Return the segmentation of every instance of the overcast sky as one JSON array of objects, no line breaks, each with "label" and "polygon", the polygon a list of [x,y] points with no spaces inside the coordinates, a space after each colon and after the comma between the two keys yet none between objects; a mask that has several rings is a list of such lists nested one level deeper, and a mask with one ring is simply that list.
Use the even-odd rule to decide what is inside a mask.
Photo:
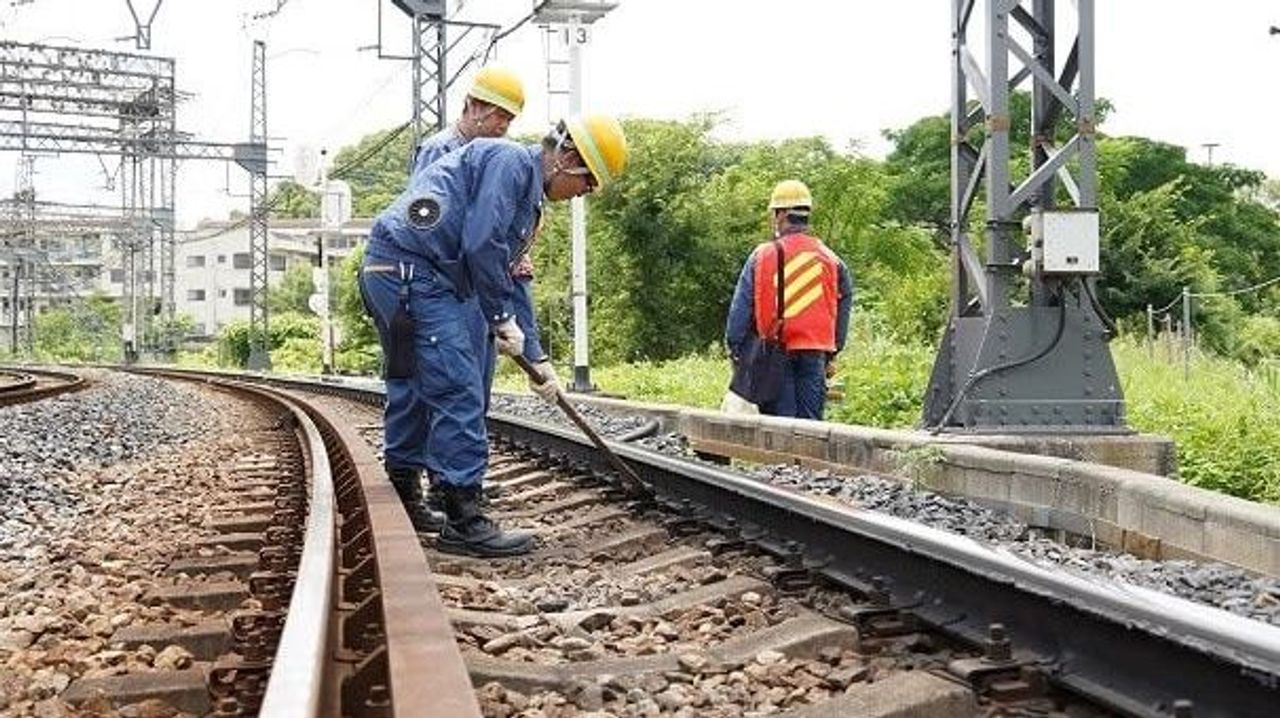
[{"label": "overcast sky", "polygon": [[[586,106],[630,116],[684,118],[695,112],[720,111],[726,119],[721,135],[747,139],[823,135],[842,147],[853,141],[868,155],[881,156],[889,149],[879,133],[949,109],[949,1],[850,2],[831,0],[619,0],[619,7],[595,26],[586,59]],[[409,22],[386,0],[288,0],[270,22],[246,23],[248,15],[275,7],[278,0],[163,0],[154,24],[152,54],[176,57],[179,88],[195,96],[179,109],[179,128],[204,140],[243,141],[248,133],[251,42],[256,35],[268,41],[268,130],[282,148],[274,173],[289,174],[298,145],[341,147],[374,130],[395,126],[410,118],[410,75],[407,62],[378,59],[375,51],[358,49],[378,41],[377,2],[385,4],[382,39],[387,55],[408,52]],[[1275,132],[1280,102],[1274,79],[1280,71],[1280,36],[1268,36],[1269,25],[1280,25],[1280,4],[1272,0],[1228,0],[1210,7],[1192,0],[1097,0],[1097,95],[1111,99],[1117,109],[1103,129],[1111,134],[1139,134],[1187,146],[1193,158],[1204,161],[1206,141],[1220,143],[1213,158],[1280,175],[1280,141]],[[114,39],[133,32],[126,0],[5,0],[0,15],[5,39],[134,52],[132,43]],[[244,172],[212,163],[186,162],[178,175],[179,226],[245,206],[246,186]],[[498,44],[495,58],[523,75],[530,101],[512,132],[542,132],[548,119],[542,30],[530,24]],[[49,200],[115,202],[119,199],[103,190],[105,174],[96,158],[38,159],[37,193]],[[461,16],[509,26],[532,8],[533,0],[468,0]],[[11,195],[15,180],[14,153],[0,154],[0,192]],[[140,14],[148,14],[157,0],[133,0]],[[460,107],[455,96],[449,115]]]}]

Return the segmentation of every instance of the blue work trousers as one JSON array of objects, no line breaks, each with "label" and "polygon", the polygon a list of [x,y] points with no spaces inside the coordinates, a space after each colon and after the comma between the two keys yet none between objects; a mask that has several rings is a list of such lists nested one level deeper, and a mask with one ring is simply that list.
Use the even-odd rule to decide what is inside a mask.
[{"label": "blue work trousers", "polygon": [[797,351],[788,354],[787,368],[779,395],[774,401],[761,404],[759,408],[762,414],[777,416],[822,420],[826,395],[826,379],[825,375],[826,353],[819,351]]},{"label": "blue work trousers", "polygon": [[[426,469],[435,479],[454,486],[479,485],[487,467],[488,451],[485,418],[485,390],[481,361],[476,348],[477,327],[484,324],[475,300],[459,301],[449,285],[427,266],[416,265],[410,287],[409,311],[414,321],[414,377],[386,381],[387,403],[384,413],[384,455],[387,466]],[[378,331],[385,356],[388,351],[390,321],[400,302],[398,295],[402,281],[398,273],[362,271],[359,278],[362,296]],[[396,263],[368,256],[364,266],[384,266]]]}]

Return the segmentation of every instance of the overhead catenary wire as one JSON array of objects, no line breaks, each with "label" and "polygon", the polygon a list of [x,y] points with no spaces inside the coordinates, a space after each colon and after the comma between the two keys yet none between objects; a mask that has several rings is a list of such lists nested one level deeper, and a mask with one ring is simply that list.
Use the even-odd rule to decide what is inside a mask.
[{"label": "overhead catenary wire", "polygon": [[[363,152],[332,171],[329,176],[333,179],[342,179],[349,173],[361,166],[394,141],[410,127],[411,123],[406,122],[392,130],[374,145]],[[225,235],[247,225],[252,219],[251,214],[204,235],[184,238],[183,243],[203,241]],[[274,209],[283,198],[284,194],[278,193],[265,205],[265,210],[269,212]]]},{"label": "overhead catenary wire", "polygon": [[515,23],[510,27],[495,34],[484,51],[483,63],[487,63],[490,58],[492,51],[496,46],[498,42],[515,32],[535,18],[540,11],[551,1],[549,0],[541,0],[528,14]]}]

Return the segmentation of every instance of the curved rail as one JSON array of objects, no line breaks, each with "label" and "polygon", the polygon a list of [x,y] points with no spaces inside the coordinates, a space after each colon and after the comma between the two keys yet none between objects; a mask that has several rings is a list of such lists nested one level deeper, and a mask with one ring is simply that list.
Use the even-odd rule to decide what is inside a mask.
[{"label": "curved rail", "polygon": [[[139,373],[192,380],[264,396],[287,408],[303,440],[311,471],[305,540],[284,625],[258,716],[273,718],[334,715],[403,718],[480,718],[480,709],[449,622],[413,528],[378,461],[363,440],[324,407],[289,392],[261,385],[300,387],[258,376],[133,368]],[[372,401],[372,395],[361,393],[362,401]]]},{"label": "curved rail", "polygon": [[[5,369],[0,372],[20,378],[16,383],[0,386],[0,406],[7,406],[35,401],[86,388],[90,384],[85,378],[75,374],[64,372],[31,369],[25,368],[19,369]],[[57,382],[43,386],[39,385],[42,378]]]},{"label": "curved rail", "polygon": [[29,373],[5,370],[0,370],[0,376],[10,377],[13,380],[0,384],[0,394],[22,391],[32,388],[36,385],[37,379]]},{"label": "curved rail", "polygon": [[288,617],[283,628],[259,715],[263,717],[316,716],[321,714],[327,670],[330,622],[334,602],[335,506],[333,479],[329,454],[320,430],[298,403],[278,392],[258,387],[241,387],[268,396],[289,410],[303,439],[303,447],[308,458],[308,506],[302,553],[299,560],[294,588],[288,606]]},{"label": "curved rail", "polygon": [[[1044,667],[1052,682],[1126,715],[1164,718],[1177,700],[1193,698],[1197,718],[1270,714],[1280,696],[1280,628],[1133,586],[1074,576],[1024,561],[970,539],[869,511],[853,509],[774,487],[717,468],[676,459],[627,444],[610,442],[612,450],[625,459],[657,493],[656,501],[688,518],[779,556],[786,556],[796,572],[867,595],[881,595],[883,606],[878,612],[919,620],[971,645],[984,645],[994,624],[1003,624],[1013,641],[1015,658]],[[534,446],[608,474],[612,468],[587,440],[573,431],[514,417],[490,415],[490,435],[499,440]],[[256,381],[376,403],[381,397],[370,387],[259,376]],[[984,664],[952,669],[970,677],[994,667]]]}]

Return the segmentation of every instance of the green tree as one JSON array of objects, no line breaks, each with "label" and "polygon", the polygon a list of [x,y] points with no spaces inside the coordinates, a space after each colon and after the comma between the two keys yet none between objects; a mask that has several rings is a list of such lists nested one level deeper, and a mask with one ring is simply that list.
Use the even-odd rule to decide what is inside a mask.
[{"label": "green tree", "polygon": [[310,296],[315,293],[315,286],[312,279],[312,269],[309,265],[299,264],[286,271],[279,283],[268,289],[268,308],[273,314],[291,312],[307,315],[313,313],[307,304]]},{"label": "green tree", "polygon": [[[275,360],[276,351],[287,346],[291,354],[306,353],[313,354],[318,368],[321,354],[319,318],[291,311],[270,317],[268,348]],[[224,325],[218,336],[218,355],[225,358],[231,366],[242,367],[247,365],[250,343],[250,330],[247,320],[236,320]],[[294,366],[304,363],[295,359]]]},{"label": "green tree", "polygon": [[404,190],[408,174],[412,132],[406,126],[373,133],[364,137],[354,145],[343,148],[335,156],[332,178],[346,180],[352,187],[352,212],[354,217],[372,217],[382,210]]},{"label": "green tree", "polygon": [[376,331],[371,320],[365,311],[357,281],[365,249],[363,244],[345,258],[335,270],[331,278],[334,299],[333,314],[341,333],[341,341],[336,350],[335,364],[343,371],[370,373],[377,371],[381,356]]},{"label": "green tree", "polygon": [[121,317],[119,305],[115,300],[103,294],[95,294],[64,306],[48,310],[36,315],[34,345],[37,355],[53,360],[78,361],[120,361],[122,354],[120,335]]},{"label": "green tree", "polygon": [[314,218],[319,218],[319,198],[318,194],[291,180],[285,180],[276,185],[268,199],[272,217],[297,219]]}]

